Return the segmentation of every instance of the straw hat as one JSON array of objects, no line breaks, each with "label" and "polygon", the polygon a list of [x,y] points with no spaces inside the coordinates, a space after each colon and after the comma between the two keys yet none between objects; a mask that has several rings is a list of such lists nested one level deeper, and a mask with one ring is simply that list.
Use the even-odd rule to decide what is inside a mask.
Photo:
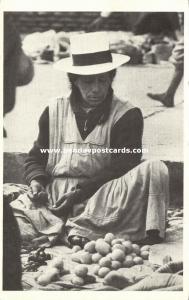
[{"label": "straw hat", "polygon": [[129,56],[119,54],[111,53],[109,47],[109,41],[105,32],[94,32],[92,33],[86,33],[74,35],[70,37],[70,48],[71,56],[60,60],[54,64],[54,67],[59,70],[70,73],[84,75],[88,75],[104,73],[113,70],[126,63],[130,60]]}]

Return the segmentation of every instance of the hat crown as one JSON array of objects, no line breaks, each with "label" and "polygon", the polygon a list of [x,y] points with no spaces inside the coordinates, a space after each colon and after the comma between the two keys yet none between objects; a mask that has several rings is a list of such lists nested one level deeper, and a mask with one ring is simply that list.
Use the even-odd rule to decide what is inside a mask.
[{"label": "hat crown", "polygon": [[92,33],[87,33],[74,35],[70,37],[70,45],[71,53],[74,54],[83,54],[100,52],[109,50],[109,41],[106,34],[103,32],[94,32]]}]

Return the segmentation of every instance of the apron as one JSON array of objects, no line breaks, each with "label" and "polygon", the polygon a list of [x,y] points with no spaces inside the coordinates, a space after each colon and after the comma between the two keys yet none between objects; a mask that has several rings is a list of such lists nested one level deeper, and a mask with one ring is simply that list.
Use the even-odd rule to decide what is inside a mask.
[{"label": "apron", "polygon": [[[77,235],[85,237],[89,239],[96,239],[103,236],[108,232],[112,232],[118,236],[125,238],[129,236],[131,240],[136,241],[145,238],[148,230],[155,229],[159,230],[160,237],[164,238],[165,234],[165,224],[166,216],[169,200],[169,181],[168,170],[164,163],[159,161],[147,161],[142,163],[121,177],[110,181],[103,185],[93,196],[78,207],[75,205],[72,217],[68,219],[66,225],[69,229],[69,236],[73,235]],[[122,102],[114,96],[113,99],[108,120],[103,124],[97,125],[85,140],[81,138],[70,103],[69,98],[60,98],[55,101],[49,106],[50,128],[50,149],[59,149],[59,151],[53,151],[49,155],[47,166],[47,171],[52,175],[52,181],[47,187],[50,202],[53,204],[65,193],[71,191],[77,184],[81,184],[92,177],[99,174],[99,172],[110,165],[111,153],[80,153],[72,151],[75,149],[85,149],[92,150],[98,148],[109,148],[111,129],[124,114],[133,107],[129,102]]]}]

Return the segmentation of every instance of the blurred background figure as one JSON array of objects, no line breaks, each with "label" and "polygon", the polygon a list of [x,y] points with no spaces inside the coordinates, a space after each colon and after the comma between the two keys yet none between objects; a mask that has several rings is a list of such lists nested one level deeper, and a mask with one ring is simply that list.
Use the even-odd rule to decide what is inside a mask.
[{"label": "blurred background figure", "polygon": [[[5,15],[4,18],[4,79],[3,83],[4,93],[4,108],[3,115],[4,115],[12,110],[15,104],[16,86],[20,86],[24,85],[28,83],[32,80],[34,73],[33,64],[29,57],[26,56],[21,47],[21,42],[20,37],[9,16]],[[18,225],[14,216],[11,208],[6,198],[3,195],[3,290],[22,290],[21,281],[21,272],[20,249],[20,236],[19,232]],[[4,128],[4,137],[6,137],[6,132]]]},{"label": "blurred background figure", "polygon": [[[4,78],[3,82],[4,96],[4,108],[3,115],[4,115],[12,110],[15,104],[16,86],[20,86],[28,84],[32,80],[34,73],[33,64],[31,60],[23,51],[21,45],[21,40],[19,35],[12,21],[10,16],[5,14],[4,19]],[[4,129],[4,137],[6,136],[6,132]]]}]

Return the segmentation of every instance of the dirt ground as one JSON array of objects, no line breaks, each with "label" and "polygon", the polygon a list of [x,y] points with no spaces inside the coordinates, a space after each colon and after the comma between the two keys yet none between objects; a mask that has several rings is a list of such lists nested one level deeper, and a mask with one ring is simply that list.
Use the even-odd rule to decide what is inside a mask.
[{"label": "dirt ground", "polygon": [[[118,69],[117,75],[114,84],[115,93],[125,101],[129,100],[135,105],[141,108],[145,119],[143,144],[144,148],[148,148],[148,153],[143,157],[179,161],[183,161],[182,153],[183,135],[183,84],[178,88],[175,99],[175,108],[165,108],[158,102],[154,102],[147,97],[147,92],[156,92],[165,90],[169,83],[173,72],[173,66],[168,63],[160,65],[124,66]],[[37,136],[38,130],[38,120],[41,113],[48,103],[49,99],[67,92],[68,91],[67,80],[65,74],[58,71],[54,70],[52,65],[48,64],[35,64],[35,76],[32,82],[28,85],[17,89],[17,99],[15,109],[5,117],[5,127],[8,133],[8,137],[4,141],[4,150],[8,152],[28,152]]]}]

